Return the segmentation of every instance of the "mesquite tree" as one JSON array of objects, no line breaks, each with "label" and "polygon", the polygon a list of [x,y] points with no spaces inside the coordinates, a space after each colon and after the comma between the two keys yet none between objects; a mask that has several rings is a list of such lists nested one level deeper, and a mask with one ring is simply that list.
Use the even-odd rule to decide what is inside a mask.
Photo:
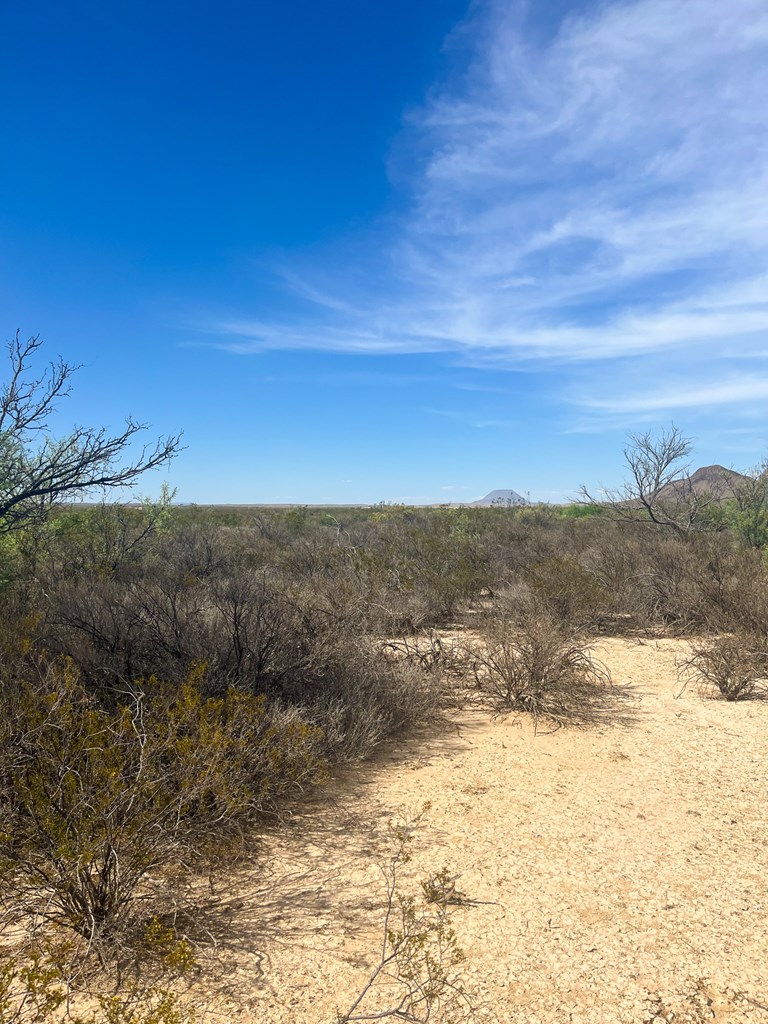
[{"label": "mesquite tree", "polygon": [[688,458],[692,451],[692,441],[673,425],[655,434],[650,431],[629,435],[629,442],[623,450],[629,478],[618,488],[603,491],[603,497],[594,495],[585,487],[579,488],[582,502],[602,507],[616,519],[625,522],[648,523],[668,528],[682,535],[699,527],[706,509],[714,500],[713,493],[697,491],[690,476]]},{"label": "mesquite tree", "polygon": [[10,373],[0,392],[0,534],[44,520],[51,506],[63,500],[77,500],[94,491],[130,486],[146,471],[166,464],[180,449],[181,434],[169,435],[135,449],[134,444],[147,425],[128,418],[122,431],[112,435],[106,428],[75,427],[67,437],[54,438],[49,431],[49,418],[59,400],[70,393],[72,376],[78,368],[59,358],[50,363],[44,372],[37,374],[32,369],[35,357],[43,343],[39,335],[22,342],[19,331],[8,344]]}]

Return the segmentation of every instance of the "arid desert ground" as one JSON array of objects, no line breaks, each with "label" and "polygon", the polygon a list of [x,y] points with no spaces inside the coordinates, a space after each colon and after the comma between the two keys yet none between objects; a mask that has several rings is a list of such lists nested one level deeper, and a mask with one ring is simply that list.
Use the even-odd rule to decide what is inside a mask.
[{"label": "arid desert ground", "polygon": [[594,650],[628,694],[603,721],[589,728],[536,729],[525,716],[496,717],[478,709],[454,712],[449,727],[436,734],[390,745],[373,764],[338,776],[292,824],[273,836],[218,896],[222,927],[218,951],[193,984],[190,995],[208,1005],[211,1018],[275,1024],[325,1024],[347,1009],[378,958],[386,892],[380,866],[390,852],[389,822],[414,819],[429,802],[413,839],[413,856],[399,884],[403,892],[419,892],[419,881],[446,866],[459,893],[450,918],[466,960],[460,970],[479,1020],[533,1024],[638,1024],[645,1021],[768,1020],[768,833],[766,829],[768,702],[729,703],[705,698],[678,678],[677,666],[688,650],[684,640],[608,640],[596,644]]}]

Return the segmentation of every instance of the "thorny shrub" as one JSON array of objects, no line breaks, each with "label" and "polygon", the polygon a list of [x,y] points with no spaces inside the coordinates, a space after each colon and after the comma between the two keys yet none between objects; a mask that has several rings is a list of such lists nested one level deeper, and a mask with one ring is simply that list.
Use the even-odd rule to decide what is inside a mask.
[{"label": "thorny shrub", "polygon": [[585,640],[546,612],[533,607],[514,619],[495,617],[487,623],[475,652],[475,673],[479,686],[490,692],[499,708],[530,713],[535,719],[543,717],[558,723],[585,720],[605,698],[611,679],[609,671],[590,655]]},{"label": "thorny shrub", "polygon": [[741,632],[736,634],[718,636],[711,639],[696,642],[691,645],[691,655],[680,667],[681,677],[687,681],[692,679],[703,693],[718,695],[728,701],[736,701],[754,698],[765,693],[768,676],[768,638],[762,635]]}]

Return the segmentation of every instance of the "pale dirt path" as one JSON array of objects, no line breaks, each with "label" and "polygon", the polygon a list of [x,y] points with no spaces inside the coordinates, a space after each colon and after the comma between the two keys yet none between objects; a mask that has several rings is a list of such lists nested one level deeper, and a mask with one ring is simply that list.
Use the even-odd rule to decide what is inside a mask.
[{"label": "pale dirt path", "polygon": [[702,699],[690,687],[680,698],[675,663],[686,645],[672,640],[641,644],[612,639],[598,646],[617,683],[633,684],[633,723],[534,735],[529,722],[471,713],[460,715],[453,734],[397,748],[337,787],[271,843],[269,862],[232,880],[222,920],[221,972],[214,985],[224,1018],[264,1024],[332,1024],[336,1008],[346,1009],[376,956],[384,894],[375,859],[385,853],[386,822],[400,813],[414,814],[427,799],[432,805],[419,832],[408,888],[443,865],[461,876],[457,886],[469,897],[489,904],[456,907],[452,920],[467,958],[465,977],[487,1009],[480,1019],[537,1024],[632,1024],[652,1020],[768,1021],[768,1013],[746,999],[768,1005],[768,836],[767,821],[768,703],[729,704]]}]

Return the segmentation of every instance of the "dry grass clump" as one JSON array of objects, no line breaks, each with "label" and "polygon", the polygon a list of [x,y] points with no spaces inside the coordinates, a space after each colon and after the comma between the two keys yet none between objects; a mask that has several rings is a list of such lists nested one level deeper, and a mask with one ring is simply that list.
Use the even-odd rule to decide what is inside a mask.
[{"label": "dry grass clump", "polygon": [[475,653],[475,673],[479,685],[491,695],[499,708],[529,713],[536,719],[545,718],[558,724],[587,722],[605,702],[612,681],[608,669],[591,656],[584,638],[544,611],[534,607],[524,611],[516,618],[500,617],[491,619],[483,632],[481,643]]},{"label": "dry grass clump", "polygon": [[746,700],[764,696],[768,691],[768,643],[763,635],[746,632],[739,632],[696,642],[691,645],[692,656],[684,662],[680,669],[681,677],[687,681],[692,679],[704,695],[718,696],[728,701]]}]

